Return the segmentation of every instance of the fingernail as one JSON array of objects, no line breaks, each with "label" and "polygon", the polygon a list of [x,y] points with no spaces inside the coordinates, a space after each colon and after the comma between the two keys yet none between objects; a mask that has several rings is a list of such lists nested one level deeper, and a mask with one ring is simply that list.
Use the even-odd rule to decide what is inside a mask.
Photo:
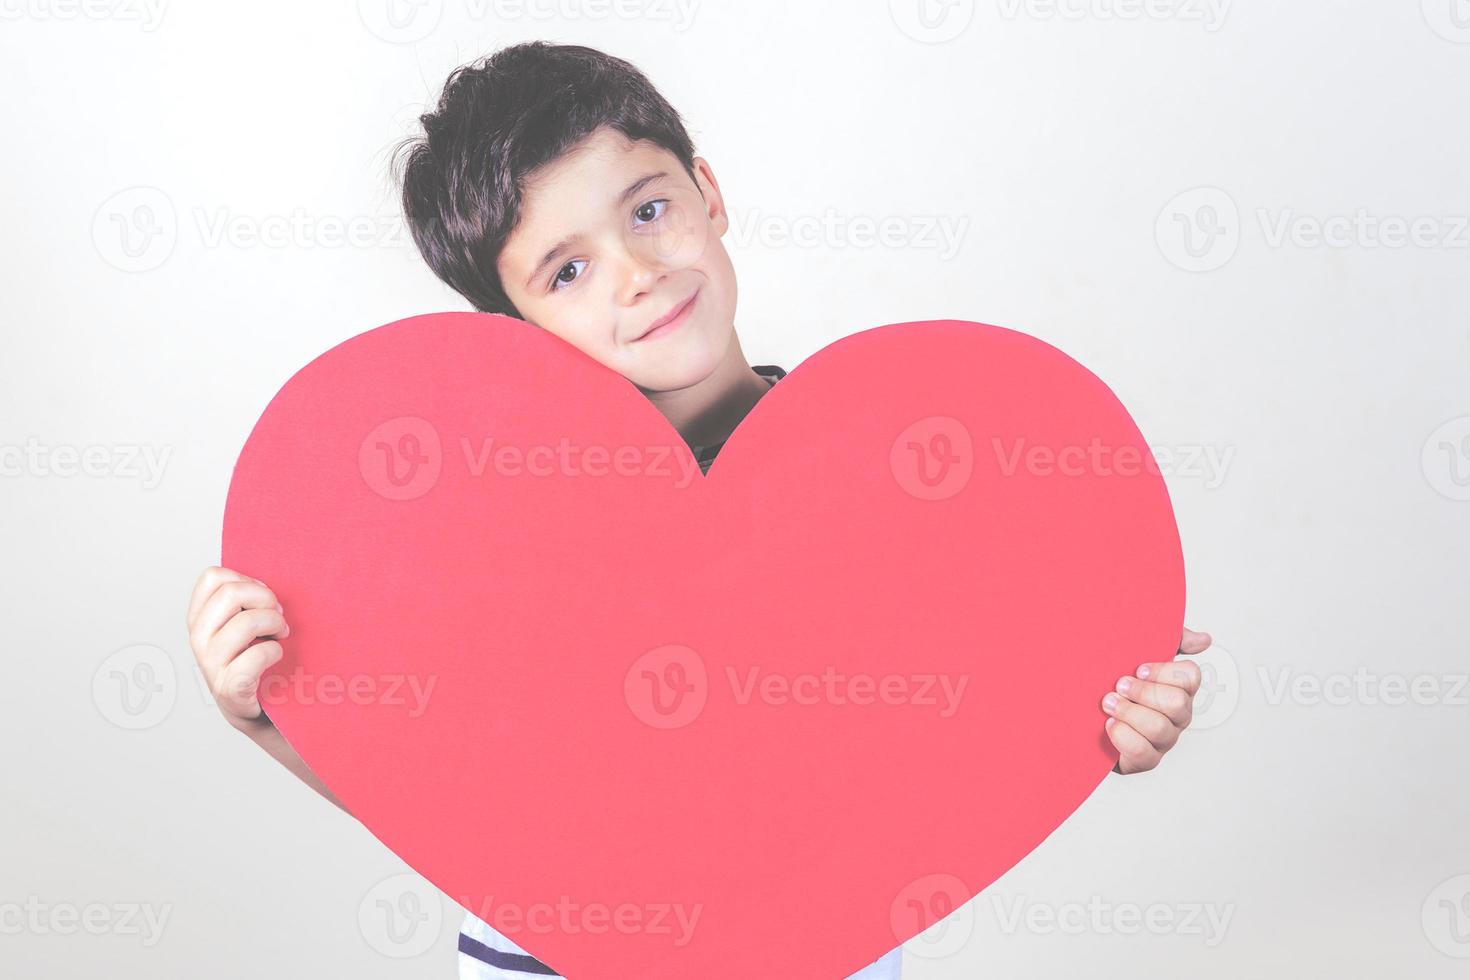
[{"label": "fingernail", "polygon": [[283,608],[282,604],[278,602],[276,606],[278,612],[283,614]]},{"label": "fingernail", "polygon": [[1107,711],[1112,712],[1115,710],[1118,702],[1118,696],[1110,692],[1103,700],[1103,705]]},{"label": "fingernail", "polygon": [[1151,667],[1146,664],[1139,667],[1137,671],[1137,676],[1141,679],[1147,679],[1151,673]]},{"label": "fingernail", "polygon": [[1128,693],[1132,686],[1132,678],[1124,677],[1119,680],[1117,687],[1119,692],[1125,695]]}]

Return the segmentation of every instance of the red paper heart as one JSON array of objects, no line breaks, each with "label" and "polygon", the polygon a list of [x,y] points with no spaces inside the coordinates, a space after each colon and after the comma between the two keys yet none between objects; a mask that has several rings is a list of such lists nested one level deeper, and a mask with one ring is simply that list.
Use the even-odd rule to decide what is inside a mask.
[{"label": "red paper heart", "polygon": [[1098,699],[1141,662],[1171,659],[1181,633],[1184,589],[1181,549],[1167,492],[1137,426],[1104,383],[1058,350],[1016,331],[962,321],[905,323],[863,331],[826,347],[780,381],[742,422],[704,478],[678,434],[630,382],[544,331],[512,318],[458,313],[412,317],[347,340],[298,372],[266,409],[237,462],[225,515],[222,562],[274,587],[292,627],[283,661],[266,674],[261,700],[289,741],[368,829],[442,890],[572,980],[845,978],[971,898],[1031,851],[1085,799],[1115,763]]}]

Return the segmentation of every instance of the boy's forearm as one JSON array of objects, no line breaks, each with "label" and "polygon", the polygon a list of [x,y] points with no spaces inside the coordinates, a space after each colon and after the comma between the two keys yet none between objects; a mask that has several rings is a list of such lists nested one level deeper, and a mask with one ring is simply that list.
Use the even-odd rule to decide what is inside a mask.
[{"label": "boy's forearm", "polygon": [[248,737],[305,783],[325,798],[346,812],[350,813],[345,806],[310,769],[272,722],[262,716],[260,721],[235,727]]}]

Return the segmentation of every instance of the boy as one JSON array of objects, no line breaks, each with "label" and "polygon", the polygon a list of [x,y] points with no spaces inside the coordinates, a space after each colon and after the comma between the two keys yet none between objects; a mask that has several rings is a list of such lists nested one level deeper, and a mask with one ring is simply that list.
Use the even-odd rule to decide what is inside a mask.
[{"label": "boy", "polygon": [[[451,73],[435,111],[421,117],[424,135],[401,146],[404,212],[420,252],[437,275],[482,311],[507,314],[541,326],[632,381],[681,434],[706,473],[724,441],[765,392],[786,374],[779,366],[749,366],[734,327],[737,289],[733,267],[721,241],[729,223],[719,187],[707,161],[696,156],[680,117],[634,66],[590,48],[532,43],[513,46]],[[261,673],[283,655],[278,641],[290,634],[281,607],[265,584],[226,569],[210,568],[197,584],[187,613],[192,648],[226,718],[324,796],[341,806],[261,712],[256,694]],[[1189,723],[1201,672],[1190,662],[1144,664],[1102,698],[1107,733],[1121,755],[1116,771],[1124,774],[1152,769]],[[472,914],[460,936],[462,978],[513,978],[556,974]],[[894,949],[852,980],[898,980],[902,949]],[[1179,652],[1196,654],[1208,647],[1208,635],[1186,631]]]}]

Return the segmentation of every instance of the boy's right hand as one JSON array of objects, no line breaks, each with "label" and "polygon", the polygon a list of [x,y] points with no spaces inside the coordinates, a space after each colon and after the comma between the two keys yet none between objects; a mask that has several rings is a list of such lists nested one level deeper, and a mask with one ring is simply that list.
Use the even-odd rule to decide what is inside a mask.
[{"label": "boy's right hand", "polygon": [[262,672],[280,660],[284,653],[278,640],[290,635],[281,606],[273,592],[262,582],[229,569],[211,566],[200,575],[190,600],[186,619],[192,651],[220,710],[234,726],[248,732],[273,725],[257,700]]}]

